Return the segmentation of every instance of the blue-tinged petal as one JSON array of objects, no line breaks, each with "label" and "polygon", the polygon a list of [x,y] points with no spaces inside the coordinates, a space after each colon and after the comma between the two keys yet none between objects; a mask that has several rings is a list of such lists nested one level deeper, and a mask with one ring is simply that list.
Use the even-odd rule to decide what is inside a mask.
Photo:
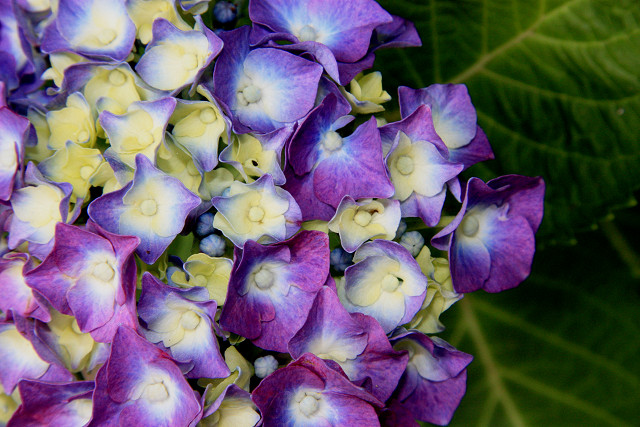
[{"label": "blue-tinged petal", "polygon": [[544,181],[538,177],[534,178],[515,175],[507,175],[485,183],[474,177],[468,182],[461,210],[449,224],[433,237],[432,244],[442,250],[448,250],[453,284],[457,292],[461,289],[467,292],[482,288],[492,292],[497,292],[517,286],[529,273],[535,247],[534,234],[542,218],[544,190]]},{"label": "blue-tinged petal", "polygon": [[[322,101],[320,105],[313,109],[300,125],[296,131],[288,147],[287,156],[288,163],[290,164],[297,175],[302,175],[310,172],[316,166],[318,162],[323,156],[323,139],[328,131],[334,131],[341,127],[335,124],[343,117],[347,115],[350,110],[350,106],[340,103],[337,95],[329,94]],[[346,124],[342,122],[338,124]]]},{"label": "blue-tinged petal", "polygon": [[330,205],[321,201],[316,195],[313,187],[314,175],[313,171],[307,174],[300,176],[296,175],[289,164],[287,164],[284,172],[286,181],[282,187],[292,195],[300,207],[302,221],[317,220],[329,221],[335,213],[335,209]]},{"label": "blue-tinged petal", "polygon": [[137,155],[136,160],[136,170],[132,182],[120,190],[101,196],[89,205],[88,212],[92,220],[109,232],[137,236],[142,240],[137,250],[138,255],[147,263],[153,264],[184,226],[187,215],[200,204],[200,198],[191,192],[178,180],[165,174],[154,167],[144,155]]},{"label": "blue-tinged petal", "polygon": [[59,0],[56,17],[48,26],[45,31],[41,48],[46,53],[63,50],[74,51],[80,54],[108,60],[123,61],[129,55],[135,39],[135,27],[128,15],[123,0],[115,0],[107,2],[99,0]]},{"label": "blue-tinged petal", "polygon": [[191,378],[223,378],[230,374],[229,370],[222,357],[212,326],[216,311],[216,302],[208,300],[208,292],[203,288],[196,287],[185,290],[167,286],[159,281],[148,272],[142,278],[142,293],[138,306],[140,317],[147,324],[143,334],[152,342],[158,342],[162,341],[171,356],[184,367],[188,366],[187,376]]},{"label": "blue-tinged petal", "polygon": [[175,98],[168,97],[155,101],[141,102],[134,102],[128,106],[126,113],[122,114],[114,114],[108,111],[104,111],[99,115],[99,120],[109,140],[110,148],[119,160],[133,168],[135,164],[135,158],[137,154],[142,154],[155,163],[156,152],[164,138],[164,133],[170,117],[176,106]]},{"label": "blue-tinged petal", "polygon": [[307,352],[313,353],[320,358],[333,360],[340,364],[350,359],[354,359],[363,352],[367,345],[368,337],[363,328],[355,322],[341,304],[335,292],[327,287],[323,287],[318,293],[310,310],[305,323],[292,338],[288,344],[289,351],[294,358],[298,357]]},{"label": "blue-tinged petal", "polygon": [[243,27],[221,36],[226,46],[216,63],[213,82],[214,94],[229,110],[234,119],[234,130],[243,133],[252,130],[260,132],[269,132],[302,118],[313,107],[322,70],[320,65],[281,50],[268,48],[250,50],[248,43],[248,27]]},{"label": "blue-tinged petal", "polygon": [[213,33],[201,24],[203,31],[182,31],[165,19],[160,18],[155,20],[153,24],[153,38],[136,66],[136,70],[145,81],[152,86],[161,90],[176,91],[188,84],[195,83],[200,75],[222,48],[222,41]]},{"label": "blue-tinged petal", "polygon": [[431,197],[424,196],[414,193],[401,203],[401,207],[402,217],[420,217],[428,227],[432,227],[436,226],[440,219],[446,196],[446,189],[443,188],[441,192]]},{"label": "blue-tinged petal", "polygon": [[394,349],[407,351],[409,355],[409,362],[406,370],[395,393],[387,404],[390,412],[395,414],[392,419],[404,419],[408,423],[415,419],[440,425],[448,425],[466,390],[466,368],[472,360],[472,356],[457,350],[446,342],[436,337],[430,338],[420,332],[408,332],[392,338]]},{"label": "blue-tinged petal", "polygon": [[435,84],[426,88],[414,90],[404,86],[398,89],[401,114],[403,118],[408,116],[421,105],[428,105],[431,109],[434,129],[442,139],[450,152],[449,159],[458,163],[462,163],[467,167],[477,162],[493,158],[493,153],[484,133],[477,125],[477,115],[465,85],[444,84]]},{"label": "blue-tinged petal", "polygon": [[323,44],[330,48],[337,60],[344,62],[355,62],[362,58],[367,53],[373,29],[378,26],[392,21],[392,17],[375,2],[370,0],[360,0],[347,3],[337,0],[322,1],[314,0],[299,2],[288,0],[272,0],[261,2],[251,2],[249,10],[253,22],[269,28],[275,32],[283,32],[295,35],[300,42],[311,41]]},{"label": "blue-tinged petal", "polygon": [[372,40],[374,50],[382,48],[393,48],[418,47],[422,45],[421,40],[413,22],[396,15],[392,15],[393,22],[381,25],[375,28]]},{"label": "blue-tinged petal", "polygon": [[47,322],[51,320],[49,312],[39,293],[36,292],[26,284],[24,274],[35,266],[34,261],[30,258],[28,254],[10,252],[3,255],[0,259],[0,293],[3,297],[0,300],[0,310],[6,313],[11,310],[24,317],[32,317]]}]

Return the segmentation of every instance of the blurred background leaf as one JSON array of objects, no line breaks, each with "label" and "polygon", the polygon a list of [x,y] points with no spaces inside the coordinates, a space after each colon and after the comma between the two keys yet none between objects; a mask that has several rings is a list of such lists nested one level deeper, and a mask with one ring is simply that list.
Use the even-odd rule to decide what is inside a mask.
[{"label": "blurred background leaf", "polygon": [[383,82],[390,93],[399,85],[421,88],[434,83],[466,83],[478,113],[478,121],[487,134],[496,154],[496,159],[469,171],[474,175],[486,179],[510,173],[544,177],[548,185],[545,218],[538,236],[548,240],[568,241],[576,231],[590,226],[602,218],[614,207],[632,205],[632,191],[640,187],[640,49],[640,2],[636,0],[421,0],[380,0],[389,12],[414,20],[423,42],[422,48],[388,50],[379,52],[375,67],[383,72]]},{"label": "blurred background leaf", "polygon": [[537,237],[539,247],[531,277],[518,288],[499,294],[474,293],[447,311],[443,320],[449,329],[441,336],[476,358],[469,369],[468,392],[450,425],[455,426],[495,426],[640,425],[640,243],[634,236],[640,235],[639,208],[615,210],[635,205],[634,191],[640,188],[640,4],[635,0],[422,0],[378,0],[390,12],[415,21],[424,47],[379,51],[374,69],[381,70],[385,87],[391,94],[399,84],[419,89],[434,83],[466,83],[478,113],[478,119],[495,151],[496,160],[473,167],[468,174],[487,179],[510,173],[544,177],[547,184],[544,221]]}]

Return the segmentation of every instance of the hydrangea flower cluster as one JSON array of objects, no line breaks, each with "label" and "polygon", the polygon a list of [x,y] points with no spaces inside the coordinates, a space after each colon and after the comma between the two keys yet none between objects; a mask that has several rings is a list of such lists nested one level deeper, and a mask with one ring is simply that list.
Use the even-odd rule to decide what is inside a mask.
[{"label": "hydrangea flower cluster", "polygon": [[466,390],[466,368],[473,358],[434,335],[445,329],[439,316],[466,293],[480,289],[496,293],[516,286],[528,276],[535,248],[534,235],[542,219],[544,188],[542,179],[509,174],[486,182],[475,177],[461,183],[460,172],[494,156],[464,85],[444,84],[398,89],[400,120],[387,122],[383,113],[391,97],[382,87],[382,74],[371,69],[377,49],[419,46],[420,40],[412,22],[386,12],[373,0],[249,0],[250,26],[235,27],[241,5],[223,1],[191,0],[0,0],[0,425],[136,426],[316,426],[417,426],[417,420],[442,425],[448,424]]}]

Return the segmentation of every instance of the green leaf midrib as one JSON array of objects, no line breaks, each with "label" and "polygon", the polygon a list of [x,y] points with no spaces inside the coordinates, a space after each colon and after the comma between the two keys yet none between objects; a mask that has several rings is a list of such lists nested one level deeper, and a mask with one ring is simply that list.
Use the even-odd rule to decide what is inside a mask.
[{"label": "green leaf midrib", "polygon": [[[571,7],[575,4],[582,3],[588,0],[570,0],[550,10],[546,11],[546,1],[541,1],[540,6],[540,14],[536,21],[524,30],[497,47],[489,51],[488,48],[488,25],[486,24],[487,14],[487,0],[483,0],[483,23],[481,36],[482,40],[481,44],[482,48],[481,55],[468,68],[456,75],[445,80],[451,83],[463,83],[467,81],[482,70],[489,63],[494,59],[520,43],[527,38],[534,35],[537,28],[551,18]],[[430,21],[432,38],[432,44],[434,59],[434,74],[436,81],[442,81],[441,76],[444,74],[440,68],[439,55],[439,45],[437,27],[437,20],[435,10],[436,0],[430,0],[432,12]],[[425,86],[416,81],[421,87]],[[416,74],[415,67],[413,67]]]}]

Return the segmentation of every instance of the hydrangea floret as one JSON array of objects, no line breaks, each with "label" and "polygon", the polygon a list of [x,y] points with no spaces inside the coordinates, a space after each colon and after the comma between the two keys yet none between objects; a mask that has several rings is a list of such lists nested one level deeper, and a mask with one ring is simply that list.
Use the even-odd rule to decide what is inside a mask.
[{"label": "hydrangea floret", "polygon": [[446,327],[442,314],[472,290],[498,292],[518,286],[529,275],[535,250],[535,235],[543,216],[544,180],[511,174],[484,182],[469,175],[471,165],[495,157],[465,84],[434,84],[424,88],[399,87],[396,105],[382,73],[372,69],[377,50],[421,45],[415,25],[384,10],[375,0],[250,0],[246,2],[187,0],[0,0],[0,401],[0,425],[181,426],[416,425],[418,421],[444,425],[450,422],[465,392],[470,356],[437,337]]}]

